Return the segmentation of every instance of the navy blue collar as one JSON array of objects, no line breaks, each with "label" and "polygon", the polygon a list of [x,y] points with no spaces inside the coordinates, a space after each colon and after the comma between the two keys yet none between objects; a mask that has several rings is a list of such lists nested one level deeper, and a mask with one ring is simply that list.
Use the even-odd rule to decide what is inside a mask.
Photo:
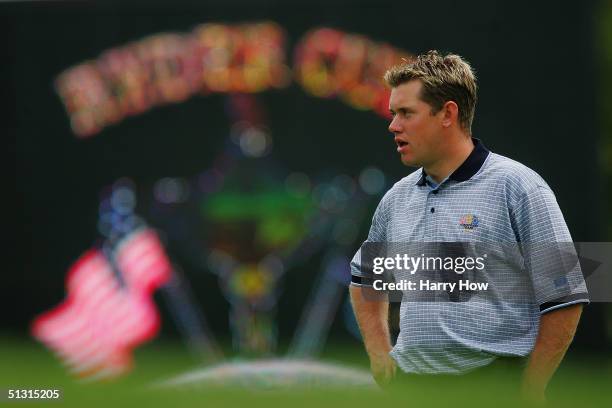
[{"label": "navy blue collar", "polygon": [[[479,139],[473,138],[474,148],[467,158],[448,178],[458,182],[462,182],[468,180],[478,172],[484,163],[490,152],[482,143]],[[427,174],[423,168],[422,173],[417,183],[418,186],[425,186],[427,182],[426,178]]]}]

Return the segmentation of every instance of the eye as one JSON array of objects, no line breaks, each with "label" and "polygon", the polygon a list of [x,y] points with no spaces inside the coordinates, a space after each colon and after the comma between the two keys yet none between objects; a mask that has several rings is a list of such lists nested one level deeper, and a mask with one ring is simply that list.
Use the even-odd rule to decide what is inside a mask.
[{"label": "eye", "polygon": [[409,117],[409,116],[413,113],[405,109],[400,109],[399,112],[400,115],[405,118]]}]

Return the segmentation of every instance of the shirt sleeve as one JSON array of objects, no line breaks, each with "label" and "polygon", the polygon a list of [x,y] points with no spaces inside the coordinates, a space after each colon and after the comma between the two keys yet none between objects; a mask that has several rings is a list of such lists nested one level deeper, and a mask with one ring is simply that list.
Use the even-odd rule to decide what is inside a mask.
[{"label": "shirt sleeve", "polygon": [[539,186],[532,191],[524,195],[511,213],[518,241],[523,254],[525,269],[529,274],[535,299],[538,304],[541,314],[560,308],[579,303],[589,303],[589,297],[577,254],[570,234],[553,192],[548,187]]},{"label": "shirt sleeve", "polygon": [[[386,208],[386,195],[378,205],[374,214],[367,239],[364,243],[371,242],[386,242],[386,235],[388,215]],[[361,259],[361,246],[355,254],[350,264],[351,268],[351,285],[359,286],[372,287],[374,280],[374,275],[371,271],[371,268],[362,268]]]}]

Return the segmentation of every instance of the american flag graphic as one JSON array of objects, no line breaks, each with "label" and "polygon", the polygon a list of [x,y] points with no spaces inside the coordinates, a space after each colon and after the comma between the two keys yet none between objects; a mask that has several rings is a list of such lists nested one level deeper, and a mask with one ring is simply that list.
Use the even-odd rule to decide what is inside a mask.
[{"label": "american flag graphic", "polygon": [[101,250],[93,249],[81,256],[70,269],[66,279],[67,298],[55,308],[37,317],[32,324],[32,334],[57,354],[76,375],[89,378],[105,378],[117,376],[132,368],[132,350],[140,344],[153,338],[159,330],[160,320],[152,296],[154,290],[167,282],[171,274],[171,265],[155,232],[149,229],[141,229],[124,238],[117,246],[113,254],[116,266],[125,284],[120,283],[109,260]]}]

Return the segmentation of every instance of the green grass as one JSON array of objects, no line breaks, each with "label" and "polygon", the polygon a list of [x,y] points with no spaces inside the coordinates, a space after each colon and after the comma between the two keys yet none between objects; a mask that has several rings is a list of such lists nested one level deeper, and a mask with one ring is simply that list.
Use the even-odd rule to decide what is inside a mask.
[{"label": "green grass", "polygon": [[[423,382],[417,387],[406,387],[390,393],[350,389],[340,389],[331,391],[311,390],[280,390],[204,389],[163,390],[151,388],[153,384],[197,368],[197,364],[180,343],[155,342],[138,349],[135,354],[135,367],[131,373],[116,380],[99,383],[88,383],[71,378],[55,357],[42,346],[28,339],[0,337],[0,388],[59,388],[63,390],[63,400],[56,402],[19,402],[11,405],[28,406],[115,407],[265,407],[360,407],[379,408],[384,404],[421,407],[440,406],[484,406],[497,408],[519,406],[520,402],[512,398],[507,385],[508,374],[503,372],[478,379],[475,384],[468,386],[460,381],[454,381],[442,386]],[[549,400],[553,407],[576,407],[609,406],[612,402],[612,356],[593,358],[582,356],[570,356],[561,367],[550,387]],[[367,369],[367,360],[361,348],[354,344],[334,344],[326,348],[323,360]]]}]

